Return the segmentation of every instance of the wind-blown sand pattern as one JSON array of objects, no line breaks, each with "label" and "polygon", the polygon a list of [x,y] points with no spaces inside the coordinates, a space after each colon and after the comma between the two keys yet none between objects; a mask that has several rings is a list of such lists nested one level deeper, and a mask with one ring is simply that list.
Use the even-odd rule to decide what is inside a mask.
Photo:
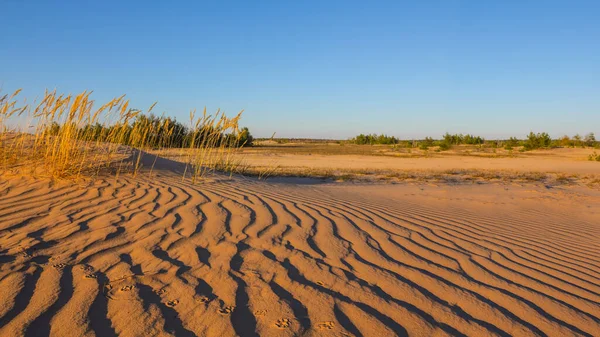
[{"label": "wind-blown sand pattern", "polygon": [[541,187],[504,185],[476,186],[410,186],[296,185],[217,177],[195,186],[182,181],[180,174],[157,164],[152,177],[100,179],[88,186],[25,178],[0,179],[0,336],[158,336],[511,336],[600,336],[600,192],[590,189],[545,189]]}]

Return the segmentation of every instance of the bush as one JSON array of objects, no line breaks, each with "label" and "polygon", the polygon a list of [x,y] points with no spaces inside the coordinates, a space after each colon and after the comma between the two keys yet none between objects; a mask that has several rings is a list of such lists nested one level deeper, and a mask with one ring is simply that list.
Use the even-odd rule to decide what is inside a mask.
[{"label": "bush", "polygon": [[594,133],[588,133],[584,138],[583,142],[584,142],[586,146],[593,147],[595,144],[596,146],[596,141]]},{"label": "bush", "polygon": [[505,149],[510,150],[517,146],[519,146],[520,142],[516,137],[510,137],[508,140],[504,141],[505,147]]},{"label": "bush", "polygon": [[425,139],[421,141],[421,144],[425,145],[427,147],[434,146],[434,142],[433,138],[429,137],[425,137]]},{"label": "bush", "polygon": [[484,139],[482,137],[476,136],[469,134],[464,135],[462,134],[456,134],[452,135],[448,133],[446,133],[443,137],[444,142],[445,142],[450,145],[458,145],[462,144],[475,145],[479,145],[484,143]]},{"label": "bush", "polygon": [[546,148],[550,147],[552,141],[549,135],[546,132],[534,134],[533,132],[530,132],[524,145],[524,149],[526,150],[530,150],[542,148]]},{"label": "bush", "polygon": [[442,151],[446,151],[450,149],[451,147],[451,145],[444,141],[445,142],[441,142],[439,146],[439,150]]},{"label": "bush", "polygon": [[[216,135],[213,128],[207,127],[197,132],[169,117],[158,117],[152,114],[146,115],[138,114],[132,123],[107,125],[103,125],[99,123],[85,125],[81,127],[76,127],[75,137],[89,141],[106,141],[106,136],[119,132],[120,136],[116,139],[111,139],[112,142],[135,147],[142,146],[153,148],[164,148],[211,147],[219,147],[224,146],[229,147],[252,146],[253,138],[247,127],[242,128],[239,132]],[[58,135],[64,126],[53,121],[46,129],[48,135]],[[145,130],[145,137],[139,137],[138,130]]]},{"label": "bush", "polygon": [[590,154],[588,158],[589,161],[596,161],[600,162],[600,154],[597,154],[594,150],[593,154]]},{"label": "bush", "polygon": [[240,132],[238,141],[240,145],[241,146],[246,147],[251,146],[253,145],[253,141],[254,139],[249,130],[247,127],[243,127]]},{"label": "bush", "polygon": [[396,144],[400,141],[398,139],[392,136],[388,136],[384,134],[372,134],[364,135],[366,134],[361,134],[349,140],[352,142],[359,145],[373,145],[377,144],[382,145],[389,145]]}]

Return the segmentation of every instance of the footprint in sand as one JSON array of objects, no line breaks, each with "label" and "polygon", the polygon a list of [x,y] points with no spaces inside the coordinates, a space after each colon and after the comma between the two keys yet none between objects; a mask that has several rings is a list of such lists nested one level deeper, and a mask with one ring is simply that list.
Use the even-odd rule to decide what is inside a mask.
[{"label": "footprint in sand", "polygon": [[166,306],[169,307],[175,307],[179,302],[179,300],[175,299],[176,300],[172,300],[165,303]]},{"label": "footprint in sand", "polygon": [[66,267],[66,264],[64,263],[56,263],[58,264],[53,264],[52,266],[57,269],[60,270]]},{"label": "footprint in sand", "polygon": [[121,286],[120,291],[129,291],[134,290],[132,289],[136,287],[133,285],[127,285],[122,287]]},{"label": "footprint in sand", "polygon": [[79,268],[85,272],[90,273],[92,273],[94,270],[94,268],[88,265],[80,265]]},{"label": "footprint in sand", "polygon": [[281,329],[285,329],[289,327],[290,325],[290,320],[286,318],[281,318],[283,319],[276,320],[278,321],[274,324],[276,328]]},{"label": "footprint in sand", "polygon": [[254,315],[258,317],[262,317],[266,315],[267,314],[267,310],[255,310],[254,313]]},{"label": "footprint in sand", "polygon": [[196,297],[196,301],[200,303],[207,303],[211,300],[207,297],[205,296],[201,296],[197,298]]},{"label": "footprint in sand", "polygon": [[323,282],[319,281],[317,281],[316,284],[323,287],[325,284]]},{"label": "footprint in sand", "polygon": [[158,295],[160,296],[161,295],[165,293],[166,293],[166,289],[162,288],[158,289],[154,289],[153,292]]},{"label": "footprint in sand", "polygon": [[317,324],[317,328],[321,330],[331,330],[335,327],[335,323],[331,321],[324,321],[326,322],[321,322]]},{"label": "footprint in sand", "polygon": [[86,274],[85,273],[84,278],[91,279],[96,279],[97,277],[97,275],[93,273],[91,274]]},{"label": "footprint in sand", "polygon": [[235,306],[228,306],[223,308],[222,308],[218,310],[219,313],[223,315],[230,315],[233,311],[235,308]]}]

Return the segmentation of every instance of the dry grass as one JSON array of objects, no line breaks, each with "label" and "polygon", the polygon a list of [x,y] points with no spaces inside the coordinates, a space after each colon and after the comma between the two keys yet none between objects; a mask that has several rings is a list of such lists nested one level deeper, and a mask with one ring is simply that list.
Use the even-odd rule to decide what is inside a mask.
[{"label": "dry grass", "polygon": [[[144,114],[143,110],[129,108],[129,101],[123,96],[114,99],[96,108],[87,91],[77,95],[65,95],[47,91],[39,102],[29,105],[18,101],[20,90],[12,94],[0,97],[0,173],[23,173],[63,179],[77,179],[96,176],[103,173],[116,174],[124,173],[139,174],[142,156],[157,142],[157,137],[169,137],[175,128],[167,119],[157,125],[143,121],[134,123],[135,118]],[[190,138],[187,149],[181,149],[185,154],[186,172],[183,177],[189,176],[194,182],[215,169],[230,172],[235,170],[236,164],[233,155],[239,148],[234,145],[239,133],[238,123],[242,113],[230,119],[219,111],[214,115],[208,115],[205,108],[203,115],[197,119],[194,112],[190,113]],[[228,143],[223,141],[223,135],[230,135]],[[145,113],[150,113],[155,103]],[[168,147],[168,142],[158,141]]]},{"label": "dry grass", "polygon": [[[423,183],[465,184],[482,183],[539,183],[549,186],[572,185],[581,183],[590,186],[597,185],[599,181],[595,176],[587,176],[583,175],[533,171],[525,172],[505,170],[456,169],[443,171],[422,169],[414,170],[368,169],[339,169],[292,167],[271,167],[247,166],[243,173],[249,176],[255,176],[260,178],[277,177],[295,177],[324,179],[342,182],[348,181],[355,182]],[[264,171],[269,170],[269,174],[265,177]]]},{"label": "dry grass", "polygon": [[362,145],[340,142],[298,142],[279,144],[274,141],[266,141],[254,141],[254,147],[244,148],[243,152],[249,154],[290,155],[351,155],[396,157],[401,158],[450,157],[461,156],[489,158],[517,158],[534,157],[545,155],[544,151],[538,152],[521,152],[513,150],[507,150],[503,148],[495,148],[478,145],[455,145],[451,149],[444,151],[440,151],[439,146],[431,146],[426,150],[415,147],[403,147],[396,145]]}]

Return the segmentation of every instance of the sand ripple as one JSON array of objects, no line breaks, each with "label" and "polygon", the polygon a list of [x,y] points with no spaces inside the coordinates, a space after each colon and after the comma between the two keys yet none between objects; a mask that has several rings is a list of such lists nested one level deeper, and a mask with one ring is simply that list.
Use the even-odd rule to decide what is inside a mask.
[{"label": "sand ripple", "polygon": [[[487,200],[463,192],[456,197],[422,197],[414,187],[365,187],[293,186],[236,179],[212,181],[192,186],[174,175],[164,174],[150,178],[100,180],[88,187],[28,178],[0,180],[0,336],[146,336],[163,335],[192,336],[600,336],[600,220],[596,203],[595,214],[580,216],[538,190]],[[599,200],[597,195],[564,197],[582,212]]]}]

